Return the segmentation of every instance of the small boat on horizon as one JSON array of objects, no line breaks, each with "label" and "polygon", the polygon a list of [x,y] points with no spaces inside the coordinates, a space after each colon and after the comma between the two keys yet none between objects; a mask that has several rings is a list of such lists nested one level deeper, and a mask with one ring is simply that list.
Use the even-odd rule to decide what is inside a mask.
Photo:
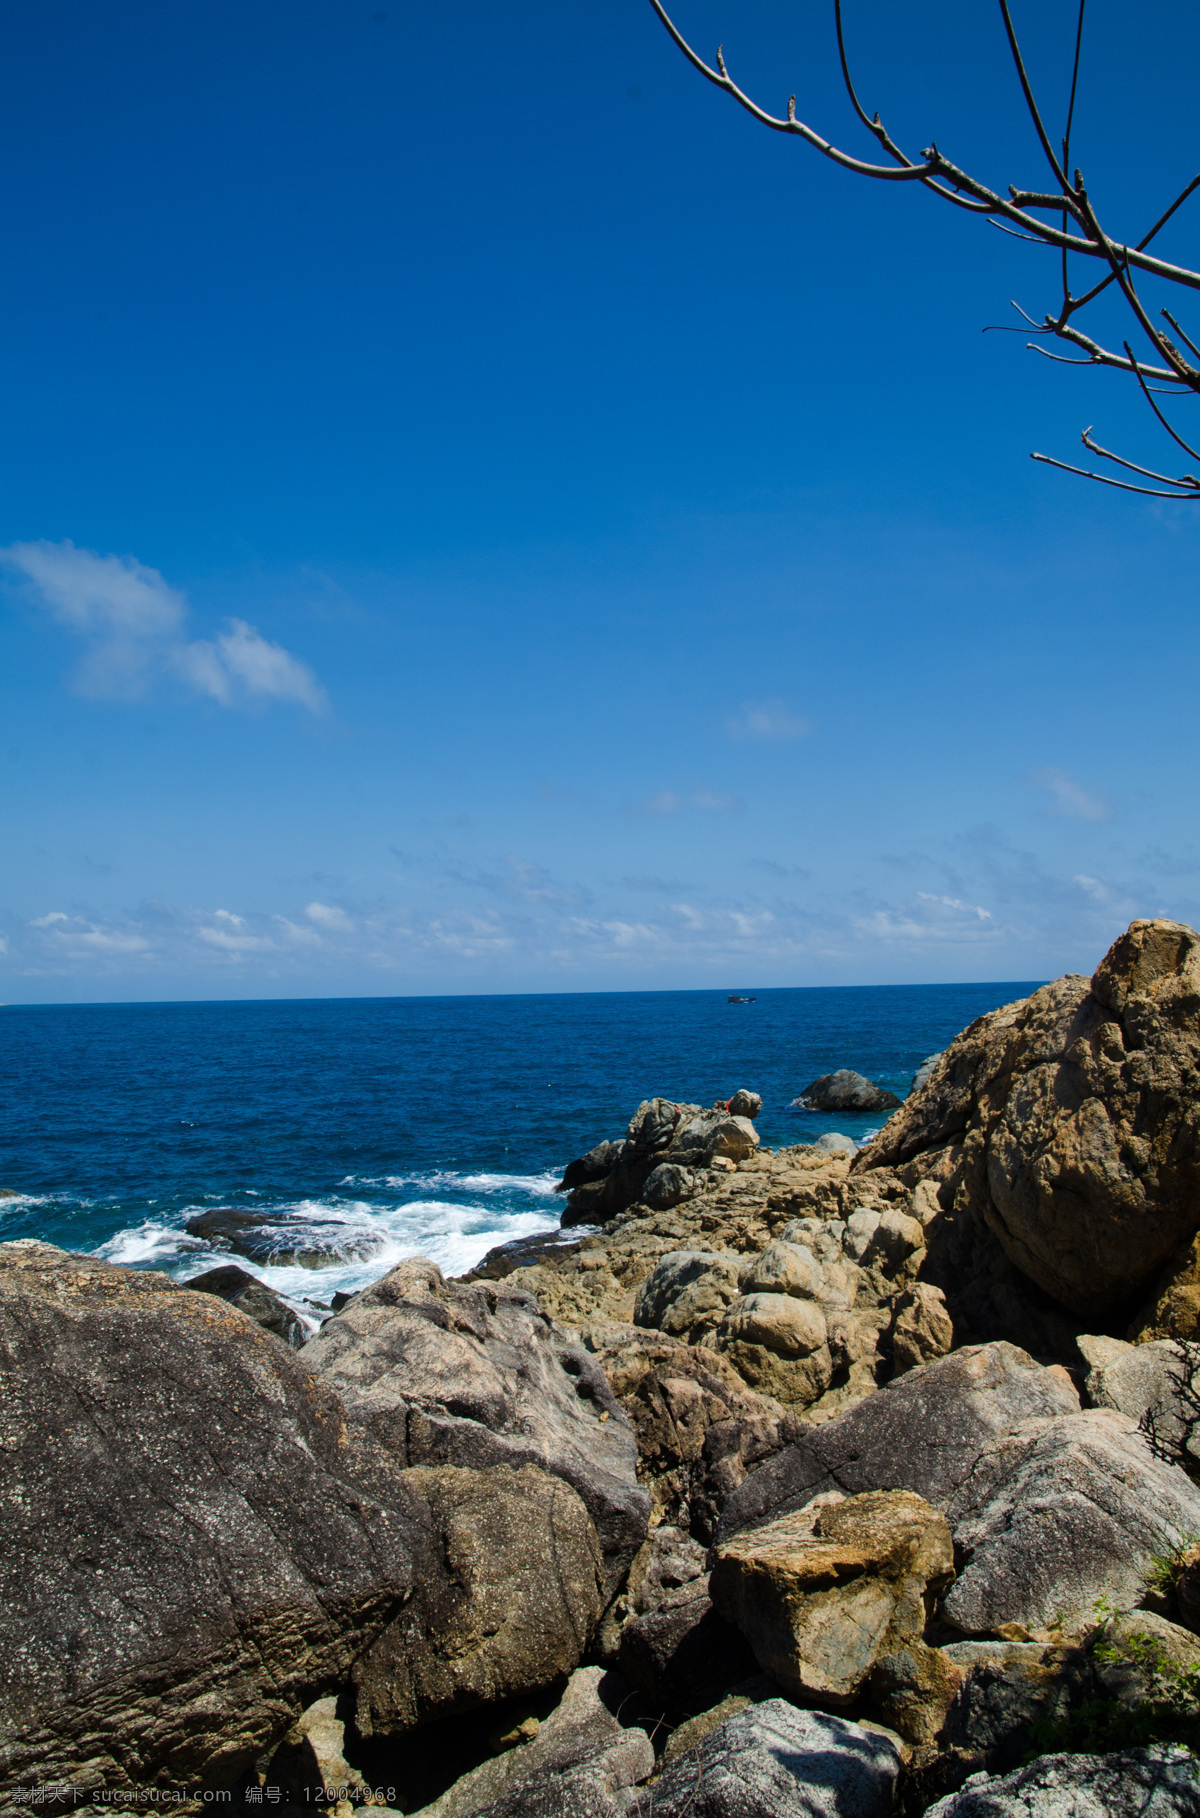
[{"label": "small boat on horizon", "polygon": [[756,996],[747,996],[734,994],[730,994],[727,998],[727,1002],[731,1004],[739,1004],[752,1003],[757,1001]]}]

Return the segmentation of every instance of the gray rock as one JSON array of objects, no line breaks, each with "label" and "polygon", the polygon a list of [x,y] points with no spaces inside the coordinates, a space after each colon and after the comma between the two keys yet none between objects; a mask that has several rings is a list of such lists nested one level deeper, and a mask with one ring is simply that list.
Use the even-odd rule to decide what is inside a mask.
[{"label": "gray rock", "polygon": [[232,1207],[210,1209],[187,1220],[185,1228],[189,1234],[204,1239],[218,1250],[231,1251],[264,1266],[301,1266],[317,1270],[352,1261],[366,1261],[379,1254],[389,1241],[387,1233],[371,1220],[357,1221],[309,1213],[301,1215]]},{"label": "gray rock", "polygon": [[419,1585],[412,1599],[353,1666],[357,1728],[363,1736],[396,1736],[426,1722],[535,1691],[576,1669],[604,1608],[604,1570],[592,1522],[578,1494],[558,1478],[529,1464],[473,1470],[447,1466],[409,1470],[406,1480],[432,1512],[440,1571]]},{"label": "gray rock", "polygon": [[698,1326],[702,1333],[716,1330],[728,1306],[738,1295],[738,1276],[744,1260],[735,1253],[684,1250],[665,1253],[637,1292],[634,1311],[635,1325],[660,1330],[685,1340]]},{"label": "gray rock", "polygon": [[623,1149],[623,1140],[600,1142],[583,1156],[569,1163],[556,1187],[555,1191],[570,1191],[579,1186],[603,1180],[613,1168]]},{"label": "gray rock", "polygon": [[292,1348],[300,1349],[312,1334],[311,1326],[306,1324],[296,1309],[264,1283],[236,1265],[225,1265],[192,1278],[185,1284],[190,1290],[212,1294],[238,1308],[266,1330],[273,1332]]},{"label": "gray rock", "polygon": [[1065,1416],[1079,1412],[1078,1396],[1064,1370],[1044,1368],[1016,1347],[1001,1341],[987,1346],[964,1347],[936,1361],[911,1370],[836,1419],[804,1431],[799,1440],[753,1471],[726,1502],[718,1538],[803,1507],[818,1494],[901,1488],[912,1490],[943,1510],[969,1476],[990,1442],[1036,1417]]},{"label": "gray rock", "polygon": [[925,1818],[1197,1818],[1200,1813],[1200,1782],[1195,1773],[1195,1757],[1186,1749],[1160,1745],[1108,1755],[1061,1754],[1045,1756],[1028,1766],[998,1778],[983,1774],[973,1776],[961,1790],[929,1807]]},{"label": "gray rock", "polygon": [[935,1068],[942,1058],[944,1051],[939,1052],[925,1058],[914,1074],[911,1087],[911,1093],[916,1094],[926,1085]]},{"label": "gray rock", "polygon": [[697,1179],[692,1171],[676,1163],[667,1161],[658,1163],[648,1176],[642,1188],[641,1201],[654,1210],[666,1210],[678,1204],[694,1192]]},{"label": "gray rock", "polygon": [[712,1607],[706,1579],[698,1579],[664,1595],[653,1610],[629,1622],[621,1632],[618,1659],[620,1670],[657,1709],[666,1708],[680,1717],[690,1717],[714,1706],[737,1684],[759,1673],[758,1661],[745,1638]]},{"label": "gray rock", "polygon": [[1102,1408],[1029,1423],[987,1445],[945,1506],[962,1564],[959,1577],[942,1602],[946,1617],[967,1633],[986,1633],[1009,1623],[1040,1631],[1061,1620],[1069,1631],[1093,1620],[1096,1602],[1103,1597],[1118,1609],[1130,1609],[1141,1599],[1153,1556],[1175,1553],[1200,1529],[1200,1491],[1179,1469],[1155,1458],[1131,1420]]},{"label": "gray rock", "polygon": [[858,1152],[858,1145],[855,1139],[838,1132],[826,1132],[817,1138],[813,1146],[830,1154],[841,1153],[853,1156]]},{"label": "gray rock", "polygon": [[902,1101],[893,1093],[876,1085],[864,1076],[849,1069],[840,1069],[814,1081],[801,1092],[795,1103],[806,1109],[825,1112],[850,1111],[874,1112],[896,1109]]},{"label": "gray rock", "polygon": [[283,1344],[225,1301],[180,1287],[160,1274],[113,1267],[32,1241],[0,1246],[0,1345],[5,1383],[0,1425],[0,1640],[5,1666],[0,1694],[0,1769],[6,1784],[66,1782],[82,1788],[179,1785],[227,1786],[284,1734],[312,1701],[338,1685],[418,1583],[438,1578],[429,1511],[393,1463],[347,1430],[338,1398]]},{"label": "gray rock", "polygon": [[652,1818],[742,1818],[888,1818],[901,1762],[898,1746],[878,1731],[869,1731],[852,1722],[816,1711],[798,1709],[780,1698],[757,1704],[728,1718],[695,1747],[677,1758],[654,1784],[641,1809]]},{"label": "gray rock", "polygon": [[776,1240],[744,1264],[739,1274],[739,1288],[744,1295],[757,1292],[790,1294],[808,1298],[821,1298],[822,1274],[813,1254],[804,1244]]},{"label": "gray rock", "polygon": [[759,1094],[739,1088],[727,1103],[730,1116],[747,1118],[753,1121],[761,1113],[763,1100]]},{"label": "gray rock", "polygon": [[404,1465],[490,1465],[532,1463],[565,1480],[582,1497],[599,1534],[610,1592],[615,1590],[646,1534],[650,1499],[636,1480],[637,1452],[633,1432],[597,1361],[542,1312],[531,1294],[496,1283],[448,1283],[434,1263],[417,1257],[400,1265],[358,1296],[305,1347],[304,1359],[341,1397],[350,1421]]},{"label": "gray rock", "polygon": [[677,1159],[695,1167],[705,1166],[716,1157],[724,1157],[735,1162],[746,1159],[758,1149],[760,1140],[749,1117],[728,1114],[718,1111],[701,1114],[682,1124],[671,1145],[671,1159]]},{"label": "gray rock", "polygon": [[1193,1384],[1194,1369],[1181,1346],[1170,1340],[1157,1340],[1135,1345],[1103,1336],[1083,1335],[1075,1342],[1090,1367],[1083,1390],[1090,1405],[1118,1410],[1153,1434],[1155,1443],[1175,1461],[1200,1468],[1200,1384]]},{"label": "gray rock", "polygon": [[606,1818],[620,1792],[646,1779],[654,1771],[655,1753],[644,1730],[622,1727],[615,1714],[630,1690],[617,1676],[593,1666],[573,1672],[557,1708],[541,1723],[532,1739],[487,1761],[466,1774],[433,1803],[421,1809],[420,1818],[543,1818]]}]

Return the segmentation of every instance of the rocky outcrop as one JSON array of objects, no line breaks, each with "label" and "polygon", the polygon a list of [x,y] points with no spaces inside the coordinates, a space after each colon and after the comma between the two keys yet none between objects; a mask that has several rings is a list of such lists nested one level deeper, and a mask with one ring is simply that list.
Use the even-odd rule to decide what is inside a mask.
[{"label": "rocky outcrop", "polygon": [[640,1478],[650,1494],[654,1520],[684,1526],[708,1540],[717,1508],[743,1478],[749,1465],[779,1448],[789,1430],[782,1406],[751,1391],[726,1357],[708,1347],[689,1346],[660,1332],[621,1326],[597,1326],[586,1338],[633,1428],[637,1442]]},{"label": "rocky outcrop", "polygon": [[527,1464],[471,1470],[446,1466],[411,1470],[405,1478],[431,1511],[439,1545],[439,1573],[418,1585],[412,1600],[354,1665],[357,1728],[364,1737],[397,1734],[453,1713],[495,1703],[543,1687],[574,1670],[585,1653],[604,1606],[604,1570],[592,1523],[578,1494],[558,1478]]},{"label": "rocky outcrop", "polygon": [[962,1676],[946,1657],[923,1643],[928,1611],[955,1574],[953,1542],[945,1518],[910,1491],[874,1492],[802,1510],[719,1545],[709,1587],[716,1607],[746,1635],[760,1665],[797,1699],[849,1704],[870,1681],[881,1716],[911,1742],[928,1742],[938,1731]]},{"label": "rocky outcrop", "polygon": [[212,1294],[238,1308],[266,1330],[270,1331],[297,1350],[312,1336],[312,1321],[307,1325],[293,1306],[258,1279],[236,1265],[230,1264],[213,1269],[190,1279],[185,1285],[192,1291]]},{"label": "rocky outcrop", "polygon": [[1040,1417],[1052,1419],[1079,1412],[1079,1397],[1064,1370],[1043,1367],[1015,1346],[998,1343],[982,1347],[965,1347],[936,1362],[912,1369],[843,1415],[818,1427],[800,1427],[794,1442],[754,1471],[726,1502],[720,1529],[721,1539],[802,1508],[821,1495],[900,1489],[911,1491],[941,1510],[968,1479],[991,1442]]},{"label": "rocky outcrop", "polygon": [[1076,1342],[1089,1368],[1083,1392],[1091,1406],[1111,1408],[1129,1417],[1143,1431],[1160,1457],[1179,1464],[1193,1476],[1200,1476],[1200,1354],[1170,1340],[1149,1341],[1135,1346],[1106,1336],[1082,1335]]},{"label": "rocky outcrop", "polygon": [[5,1664],[0,1702],[0,1760],[8,1783],[66,1782],[83,1788],[194,1784],[225,1787],[294,1723],[307,1704],[339,1683],[435,1566],[433,1528],[427,1507],[391,1461],[348,1431],[339,1400],[277,1339],[224,1301],[180,1288],[159,1274],[124,1270],[28,1241],[0,1247],[0,1342],[4,1371],[0,1535],[4,1580],[0,1625]]},{"label": "rocky outcrop", "polygon": [[959,1578],[942,1602],[944,1615],[966,1633],[985,1634],[1013,1624],[1036,1632],[1058,1622],[1069,1631],[1086,1626],[1101,1599],[1118,1609],[1131,1609],[1141,1600],[1154,1558],[1178,1553],[1200,1529],[1200,1491],[1178,1468],[1155,1458],[1131,1420],[1105,1408],[1031,1422],[989,1444],[945,1507],[962,1561]]},{"label": "rocky outcrop", "polygon": [[899,1751],[891,1739],[831,1714],[799,1709],[779,1698],[756,1704],[725,1720],[692,1749],[677,1757],[638,1805],[647,1818],[852,1818],[888,1818],[901,1763]]},{"label": "rocky outcrop", "polygon": [[530,1737],[465,1774],[444,1794],[422,1810],[421,1818],[606,1818],[623,1809],[622,1792],[647,1779],[654,1771],[655,1755],[645,1730],[635,1727],[623,1728],[617,1716],[630,1690],[618,1677],[597,1667],[581,1668],[570,1677],[557,1708],[540,1724],[534,1720]]},{"label": "rocky outcrop", "polygon": [[533,1464],[562,1479],[578,1493],[594,1522],[604,1557],[607,1589],[615,1591],[646,1533],[650,1498],[637,1481],[634,1433],[593,1356],[545,1316],[531,1295],[504,1282],[448,1283],[435,1264],[418,1257],[400,1265],[358,1296],[305,1347],[304,1360],[341,1397],[350,1422],[404,1466]]},{"label": "rocky outcrop", "polygon": [[612,1219],[640,1200],[656,1209],[667,1209],[693,1194],[702,1183],[703,1172],[715,1162],[739,1162],[755,1152],[760,1143],[751,1118],[762,1108],[760,1096],[740,1090],[728,1103],[720,1102],[709,1111],[661,1098],[642,1101],[631,1120],[623,1141],[602,1143],[566,1168],[559,1188],[572,1190],[562,1217],[563,1226],[602,1223]]},{"label": "rocky outcrop", "polygon": [[960,1792],[929,1806],[927,1818],[1050,1818],[1200,1818],[1200,1782],[1195,1775],[1195,1758],[1188,1749],[1162,1745],[1107,1755],[1070,1754],[1048,1755],[1004,1777],[976,1776]]},{"label": "rocky outcrop", "polygon": [[799,1094],[794,1103],[799,1108],[813,1111],[830,1112],[852,1111],[861,1112],[877,1112],[896,1109],[902,1102],[896,1094],[878,1086],[861,1074],[848,1069],[839,1069],[814,1081]]},{"label": "rocky outcrop", "polygon": [[1115,1314],[1193,1235],[1200,1220],[1200,1104],[1192,1085],[1200,1060],[1200,936],[1179,922],[1136,921],[1107,954],[1091,980],[1069,976],[977,1021],[948,1047],[923,1088],[907,1101],[853,1167],[899,1169],[912,1184],[929,1175],[940,1180],[942,1202],[956,1217],[992,1232],[1011,1263],[1058,1304],[1083,1318]]}]

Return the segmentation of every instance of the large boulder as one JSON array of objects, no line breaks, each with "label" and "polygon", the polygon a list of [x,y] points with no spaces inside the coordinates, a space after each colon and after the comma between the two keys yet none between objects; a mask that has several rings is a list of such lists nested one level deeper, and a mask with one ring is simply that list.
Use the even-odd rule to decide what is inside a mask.
[{"label": "large boulder", "polygon": [[655,1519],[697,1528],[707,1539],[711,1531],[711,1505],[745,1476],[745,1469],[727,1464],[730,1454],[760,1458],[780,1447],[783,1411],[779,1404],[752,1392],[724,1356],[710,1348],[686,1345],[664,1333],[623,1326],[594,1328],[587,1338],[636,1434],[640,1478],[650,1492]]},{"label": "large boulder", "polygon": [[654,1751],[644,1729],[622,1727],[617,1715],[628,1698],[629,1688],[615,1675],[590,1666],[578,1670],[570,1677],[559,1704],[541,1724],[531,1724],[531,1738],[478,1765],[422,1811],[421,1818],[607,1818],[622,1807],[621,1792],[650,1777],[655,1767]]},{"label": "large boulder", "polygon": [[578,1494],[558,1478],[529,1464],[474,1470],[446,1466],[410,1470],[405,1478],[431,1510],[439,1542],[441,1571],[425,1584],[354,1665],[358,1731],[364,1736],[398,1735],[430,1721],[534,1691],[573,1671],[585,1652],[604,1606],[604,1572],[593,1526]]},{"label": "large boulder", "polygon": [[304,1348],[304,1360],[340,1395],[350,1421],[404,1465],[492,1466],[531,1463],[561,1478],[579,1494],[595,1524],[605,1562],[607,1589],[615,1591],[646,1533],[650,1498],[638,1483],[634,1433],[595,1359],[542,1312],[532,1295],[499,1282],[448,1282],[434,1263],[417,1257],[401,1264],[357,1297]]},{"label": "large boulder", "polygon": [[705,1578],[698,1578],[662,1595],[653,1608],[629,1621],[621,1631],[618,1656],[620,1670],[654,1707],[688,1719],[716,1705],[732,1687],[756,1675],[758,1669],[755,1654],[738,1629],[713,1607]]},{"label": "large boulder", "polygon": [[738,1292],[738,1278],[744,1260],[736,1254],[696,1250],[683,1250],[664,1253],[638,1291],[634,1311],[634,1324],[663,1331],[669,1335],[696,1342],[715,1331]]},{"label": "large boulder", "polygon": [[893,1740],[837,1716],[798,1708],[778,1698],[753,1705],[725,1720],[693,1748],[678,1756],[650,1789],[651,1797],[640,1804],[647,1818],[889,1818],[901,1763],[899,1750]]},{"label": "large boulder", "polygon": [[301,1348],[312,1334],[312,1321],[307,1326],[295,1307],[260,1280],[238,1266],[230,1264],[217,1267],[192,1278],[185,1285],[192,1291],[212,1294],[234,1306],[294,1348]]},{"label": "large boulder", "polygon": [[834,1420],[800,1430],[793,1443],[754,1470],[726,1501],[720,1529],[720,1538],[801,1508],[823,1493],[907,1489],[941,1509],[970,1474],[989,1443],[1034,1418],[1077,1414],[1080,1400],[1064,1370],[1044,1367],[1012,1344],[1001,1342],[963,1349],[909,1371]]},{"label": "large boulder", "polygon": [[954,1548],[946,1519],[909,1491],[869,1493],[797,1512],[719,1546],[709,1585],[714,1604],[749,1640],[759,1663],[794,1698],[848,1705],[872,1679],[880,1679],[885,1718],[912,1742],[927,1742],[938,1730],[961,1677],[945,1656],[923,1644],[928,1606],[954,1577]]},{"label": "large boulder", "polygon": [[962,1790],[929,1806],[926,1818],[1135,1818],[1200,1818],[1200,1779],[1196,1776],[1194,1755],[1187,1749],[1164,1744],[1107,1755],[1069,1754],[1047,1755],[1005,1776],[975,1775]]},{"label": "large boulder", "polygon": [[875,1084],[860,1073],[844,1068],[818,1078],[803,1090],[794,1102],[797,1106],[807,1110],[827,1112],[845,1111],[876,1112],[896,1109],[902,1102],[896,1094]]},{"label": "large boulder", "polygon": [[1200,1474],[1200,1354],[1168,1339],[1134,1345],[1102,1335],[1081,1335],[1076,1344],[1090,1367],[1084,1392],[1092,1406],[1112,1408],[1128,1416],[1144,1431],[1159,1455],[1182,1466],[1193,1475]]},{"label": "large boulder", "polygon": [[947,1048],[922,1089],[914,1093],[852,1167],[905,1169],[913,1181],[932,1172],[952,1198],[956,1217],[986,1224],[1016,1268],[1061,1306],[1084,1318],[1109,1315],[1127,1302],[1195,1232],[1200,1221],[1200,1099],[1193,1087],[1200,1060],[1200,936],[1179,922],[1136,920],[1103,959],[1091,981],[1070,975],[976,1021]]},{"label": "large boulder", "polygon": [[1200,1530],[1200,1491],[1181,1470],[1156,1458],[1131,1420],[1109,1409],[1093,1409],[1028,1424],[988,1444],[945,1508],[961,1559],[960,1576],[943,1600],[943,1614],[964,1632],[983,1634],[1014,1624],[1031,1631],[1057,1624],[1076,1631],[1092,1619],[1099,1600],[1126,1611],[1140,1602],[1154,1558],[1178,1554]]},{"label": "large boulder", "polygon": [[349,1431],[337,1396],[273,1335],[221,1299],[183,1289],[159,1274],[121,1269],[30,1241],[0,1246],[0,1348],[4,1379],[0,1457],[0,1637],[5,1663],[0,1701],[0,1768],[9,1784],[69,1783],[79,1788],[229,1784],[289,1729],[306,1706],[340,1682],[421,1582],[438,1573],[429,1509],[389,1459]]}]

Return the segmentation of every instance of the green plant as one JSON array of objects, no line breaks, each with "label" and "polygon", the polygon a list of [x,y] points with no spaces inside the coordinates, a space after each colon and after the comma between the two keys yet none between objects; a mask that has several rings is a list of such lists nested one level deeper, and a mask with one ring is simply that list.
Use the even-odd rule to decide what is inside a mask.
[{"label": "green plant", "polygon": [[1173,1599],[1186,1556],[1196,1545],[1199,1537],[1191,1532],[1172,1550],[1159,1554],[1152,1555],[1144,1580],[1146,1589]]},{"label": "green plant", "polygon": [[1046,1753],[1108,1753],[1167,1741],[1190,1746],[1200,1739],[1200,1666],[1178,1667],[1170,1659],[1161,1641],[1150,1634],[1113,1635],[1106,1625],[1092,1642],[1092,1659],[1101,1666],[1129,1665],[1144,1679],[1145,1695],[1133,1699],[1103,1688],[1064,1715],[1035,1721],[1030,1730],[1030,1745],[1026,1762]]}]

